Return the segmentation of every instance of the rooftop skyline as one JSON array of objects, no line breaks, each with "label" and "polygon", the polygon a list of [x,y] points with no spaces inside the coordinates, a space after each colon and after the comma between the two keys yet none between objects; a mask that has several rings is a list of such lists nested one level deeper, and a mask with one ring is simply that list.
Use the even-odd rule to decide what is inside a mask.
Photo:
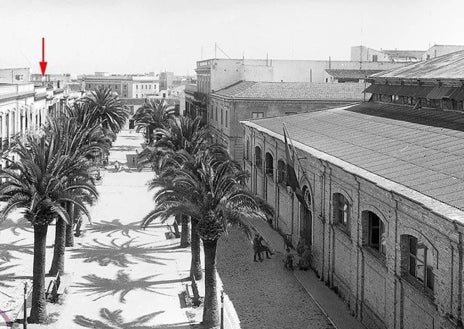
[{"label": "rooftop skyline", "polygon": [[236,0],[197,1],[179,0],[175,2],[140,0],[82,0],[78,2],[67,0],[47,0],[36,2],[4,0],[0,5],[0,28],[2,32],[2,50],[0,54],[0,67],[30,67],[32,73],[40,73],[38,63],[41,59],[41,38],[46,37],[46,47],[47,73],[91,74],[96,71],[104,71],[114,73],[135,73],[171,71],[179,75],[194,74],[195,61],[215,57],[214,44],[218,43],[217,57],[248,58],[297,59],[319,59],[346,60],[350,59],[350,47],[361,44],[376,49],[426,50],[432,44],[464,44],[464,39],[460,32],[460,9],[464,9],[464,3],[457,0],[442,2],[431,0],[392,1],[381,3],[364,0],[345,1],[299,0],[280,1],[274,0],[256,0],[252,1]]}]

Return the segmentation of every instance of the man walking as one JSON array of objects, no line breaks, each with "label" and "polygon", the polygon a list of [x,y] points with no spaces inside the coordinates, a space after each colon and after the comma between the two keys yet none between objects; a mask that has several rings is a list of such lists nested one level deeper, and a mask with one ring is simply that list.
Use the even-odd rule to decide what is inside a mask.
[{"label": "man walking", "polygon": [[253,240],[254,258],[254,262],[257,262],[256,256],[258,256],[259,261],[261,261],[262,263],[263,260],[261,256],[261,242],[258,234],[255,234],[255,236]]}]

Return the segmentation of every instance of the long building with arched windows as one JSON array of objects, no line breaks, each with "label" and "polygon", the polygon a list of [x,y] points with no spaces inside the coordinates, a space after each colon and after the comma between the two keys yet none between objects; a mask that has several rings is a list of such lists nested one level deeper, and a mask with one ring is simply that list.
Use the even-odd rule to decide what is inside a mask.
[{"label": "long building with arched windows", "polygon": [[[296,244],[300,239],[312,247],[312,267],[319,277],[343,298],[354,315],[370,328],[404,328],[413,329],[436,328],[462,328],[463,315],[464,225],[464,115],[462,108],[464,91],[462,67],[464,50],[372,76],[372,84],[367,92],[373,93],[370,101],[351,106],[289,116],[243,121],[245,146],[243,166],[250,172],[249,187],[274,207],[277,212],[272,224]],[[308,207],[303,207],[286,184],[286,156],[282,122],[286,125],[298,157],[295,167]]]}]

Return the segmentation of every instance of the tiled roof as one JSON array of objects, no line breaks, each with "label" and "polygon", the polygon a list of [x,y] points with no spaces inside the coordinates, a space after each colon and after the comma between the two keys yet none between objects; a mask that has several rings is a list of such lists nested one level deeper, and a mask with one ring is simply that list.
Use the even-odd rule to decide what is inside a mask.
[{"label": "tiled roof", "polygon": [[364,84],[358,83],[315,83],[293,82],[263,82],[241,81],[230,86],[217,91],[211,94],[224,97],[248,99],[283,100],[345,100],[356,101],[363,100],[363,96]]},{"label": "tiled roof", "polygon": [[391,78],[414,79],[464,79],[464,51],[459,51],[448,54],[424,61],[412,64],[373,75],[372,78]]},{"label": "tiled roof", "polygon": [[429,110],[414,110],[405,106],[390,104],[363,103],[346,109],[340,108],[310,113],[300,114],[284,117],[254,120],[253,123],[282,136],[282,122],[285,122],[292,139],[300,143],[336,158],[357,168],[361,168],[368,172],[405,187],[438,201],[460,210],[464,210],[464,113]]},{"label": "tiled roof", "polygon": [[326,72],[331,76],[335,78],[341,79],[345,78],[354,79],[363,79],[371,75],[382,72],[384,70],[364,70],[358,69],[360,70],[352,69],[326,69]]}]

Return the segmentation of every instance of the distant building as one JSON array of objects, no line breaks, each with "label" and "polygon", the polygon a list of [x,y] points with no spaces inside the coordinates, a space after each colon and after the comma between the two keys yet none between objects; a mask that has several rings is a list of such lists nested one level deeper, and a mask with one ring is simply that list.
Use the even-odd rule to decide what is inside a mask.
[{"label": "distant building", "polygon": [[387,70],[403,66],[406,63],[380,62],[370,62],[362,63],[350,61],[314,60],[294,60],[248,59],[211,59],[198,61],[196,70],[197,76],[197,91],[195,94],[195,99],[199,107],[199,112],[207,112],[211,110],[208,108],[210,94],[240,81],[273,82],[294,82],[317,83],[327,83],[332,82],[331,77],[326,70],[375,70],[379,71]]},{"label": "distant building", "polygon": [[464,46],[460,45],[435,45],[426,50],[378,50],[364,46],[355,46],[351,47],[351,61],[358,62],[390,62],[405,63],[418,62],[457,51],[464,50]]},{"label": "distant building", "polygon": [[30,79],[30,69],[28,68],[7,68],[5,69],[0,69],[0,83],[17,84],[25,83],[29,83]]},{"label": "distant building", "polygon": [[155,76],[147,75],[105,75],[101,74],[90,75],[86,75],[81,78],[84,84],[85,90],[92,90],[101,87],[105,87],[114,91],[123,98],[142,98],[142,99],[158,95],[159,91],[159,81]]},{"label": "distant building", "polygon": [[[33,82],[30,82],[30,68],[14,68],[10,69],[0,69],[0,153],[8,149],[13,138],[29,132],[36,132],[46,121],[47,116],[60,112],[63,108],[66,101],[64,90],[60,88],[54,88],[52,85],[48,86],[35,86]],[[0,160],[0,167],[7,165],[7,160]],[[14,156],[9,159],[14,161]]]},{"label": "distant building", "polygon": [[159,85],[160,90],[167,90],[171,88],[172,88],[174,79],[174,73],[172,72],[161,72],[159,75],[159,81],[160,87]]},{"label": "distant building", "polygon": [[262,82],[242,81],[211,93],[207,120],[215,141],[227,146],[232,157],[237,160],[243,158],[243,128],[239,122],[245,120],[288,115],[297,113],[318,111],[322,109],[355,103],[364,100],[365,96],[362,92],[365,88],[363,84],[353,83],[328,84],[324,83],[282,82]]}]

